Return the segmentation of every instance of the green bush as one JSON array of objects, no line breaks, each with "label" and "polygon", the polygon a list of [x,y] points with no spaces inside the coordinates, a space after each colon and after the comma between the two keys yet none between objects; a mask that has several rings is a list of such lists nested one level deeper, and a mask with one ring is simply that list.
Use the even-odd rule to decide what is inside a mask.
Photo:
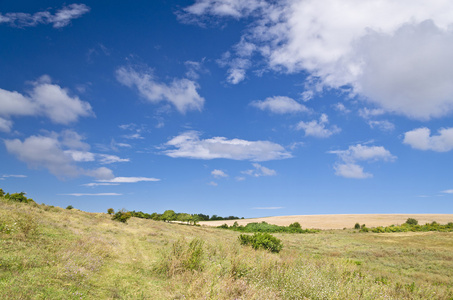
[{"label": "green bush", "polygon": [[109,208],[107,211],[107,212],[109,215],[113,215],[115,213],[113,208]]},{"label": "green bush", "polygon": [[127,212],[123,210],[120,210],[112,216],[112,220],[118,221],[120,222],[127,223],[127,220],[132,216],[130,212]]},{"label": "green bush", "polygon": [[218,226],[218,228],[228,229],[243,232],[257,232],[278,233],[314,233],[319,232],[319,230],[309,229],[301,229],[300,224],[296,222],[288,226],[281,226],[272,224],[268,224],[268,223],[264,221],[260,223],[255,222],[246,224],[246,226],[238,225],[229,226],[225,224]]},{"label": "green bush", "polygon": [[300,224],[299,222],[295,222],[291,224],[287,227],[294,229],[302,229]]},{"label": "green bush", "polygon": [[409,225],[418,225],[418,221],[416,219],[412,218],[408,218],[406,222],[405,223]]},{"label": "green bush", "polygon": [[361,227],[359,223],[356,223],[354,227],[354,229],[356,229],[360,230]]},{"label": "green bush", "polygon": [[74,208],[72,205],[69,205],[65,208],[68,210],[70,210]]},{"label": "green bush", "polygon": [[276,253],[280,252],[283,246],[281,240],[267,233],[256,233],[253,235],[247,235],[241,234],[238,239],[241,245],[250,245],[256,250],[261,248]]}]

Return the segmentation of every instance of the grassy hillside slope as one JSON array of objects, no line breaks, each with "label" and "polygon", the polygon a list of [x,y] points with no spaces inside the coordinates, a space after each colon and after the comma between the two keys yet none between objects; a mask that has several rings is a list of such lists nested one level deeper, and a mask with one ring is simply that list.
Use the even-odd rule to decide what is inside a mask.
[{"label": "grassy hillside slope", "polygon": [[440,232],[376,234],[372,233],[358,233],[353,230],[324,231],[316,234],[274,234],[283,241],[284,249],[278,254],[239,245],[237,232],[206,227],[191,226],[131,218],[127,224],[112,221],[110,215],[89,213],[43,205],[18,203],[0,199],[0,299],[453,299],[453,234]]}]

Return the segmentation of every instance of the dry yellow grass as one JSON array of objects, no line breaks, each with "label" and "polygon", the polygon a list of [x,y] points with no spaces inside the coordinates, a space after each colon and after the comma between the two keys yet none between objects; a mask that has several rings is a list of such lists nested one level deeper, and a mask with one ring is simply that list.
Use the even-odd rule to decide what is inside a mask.
[{"label": "dry yellow grass", "polygon": [[431,223],[431,222],[435,221],[441,224],[445,224],[449,222],[453,222],[453,214],[345,214],[341,215],[303,215],[281,216],[235,220],[213,221],[208,221],[200,222],[201,225],[212,226],[219,226],[226,223],[230,227],[236,220],[239,225],[245,225],[254,222],[260,222],[264,221],[268,223],[283,226],[287,226],[295,222],[299,222],[303,228],[316,229],[334,229],[353,228],[355,223],[364,224],[368,227],[372,227],[396,225],[405,223],[408,218],[413,218],[419,221],[419,224]]}]

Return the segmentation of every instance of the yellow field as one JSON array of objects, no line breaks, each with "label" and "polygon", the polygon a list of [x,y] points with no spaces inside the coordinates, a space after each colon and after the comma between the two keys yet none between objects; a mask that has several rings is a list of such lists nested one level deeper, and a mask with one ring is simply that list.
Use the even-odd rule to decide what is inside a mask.
[{"label": "yellow field", "polygon": [[449,222],[453,222],[453,214],[345,214],[341,215],[304,215],[282,216],[259,218],[235,220],[217,221],[208,221],[200,222],[201,225],[214,226],[219,226],[226,223],[230,227],[236,220],[240,226],[255,222],[262,222],[264,221],[268,223],[283,226],[287,226],[295,222],[299,222],[303,228],[314,229],[334,229],[353,228],[355,223],[364,224],[368,227],[372,227],[396,225],[405,223],[408,218],[415,218],[421,225],[435,221],[441,224],[445,224]]}]

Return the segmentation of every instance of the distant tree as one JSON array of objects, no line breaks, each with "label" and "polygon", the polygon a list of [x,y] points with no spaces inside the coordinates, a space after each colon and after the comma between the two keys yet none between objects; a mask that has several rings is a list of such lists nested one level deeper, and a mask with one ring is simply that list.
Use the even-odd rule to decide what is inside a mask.
[{"label": "distant tree", "polygon": [[156,221],[160,220],[161,215],[155,212],[151,214],[150,217],[152,220],[156,220]]},{"label": "distant tree", "polygon": [[21,202],[26,203],[30,202],[25,195],[27,193],[23,192],[19,192],[21,193],[16,193],[10,194],[12,195],[6,194],[9,196],[8,198],[13,201]]},{"label": "distant tree", "polygon": [[354,227],[354,229],[360,229],[361,227],[359,223],[356,223]]},{"label": "distant tree", "polygon": [[107,212],[109,215],[113,215],[115,213],[113,208],[109,208],[107,211]]},{"label": "distant tree", "polygon": [[200,221],[208,221],[210,219],[209,215],[205,215],[205,214],[200,213],[196,215],[198,216]]},{"label": "distant tree", "polygon": [[161,220],[169,222],[169,221],[173,221],[176,220],[177,215],[176,214],[173,210],[166,210],[163,214],[162,213]]},{"label": "distant tree", "polygon": [[0,188],[0,197],[3,197],[5,194],[3,190],[3,189]]},{"label": "distant tree", "polygon": [[70,210],[74,208],[72,205],[69,205],[65,208],[69,210]]},{"label": "distant tree", "polygon": [[409,225],[418,225],[418,221],[416,219],[412,218],[408,218],[406,222],[405,223]]},{"label": "distant tree", "polygon": [[295,229],[302,229],[300,224],[299,222],[295,222],[291,224],[287,227],[289,227]]}]

